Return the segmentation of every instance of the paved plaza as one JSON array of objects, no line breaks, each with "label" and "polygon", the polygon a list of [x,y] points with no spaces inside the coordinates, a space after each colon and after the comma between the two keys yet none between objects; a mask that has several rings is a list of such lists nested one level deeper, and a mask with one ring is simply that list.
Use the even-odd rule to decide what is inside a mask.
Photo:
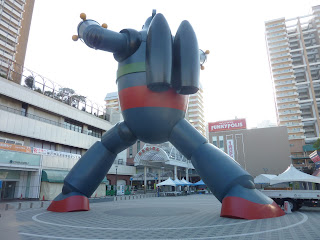
[{"label": "paved plaza", "polygon": [[[314,208],[303,208],[298,212],[292,213],[278,218],[257,220],[244,220],[224,218],[219,217],[221,205],[211,193],[206,195],[198,195],[171,197],[156,197],[115,201],[91,203],[91,210],[87,212],[55,213],[46,211],[46,208],[40,208],[40,202],[34,203],[33,208],[27,209],[23,207],[19,210],[14,209],[0,210],[0,240],[19,239],[25,240],[44,239],[159,239],[241,239],[246,240],[251,239],[264,240],[262,239],[309,240],[320,239],[319,221],[320,217],[320,209]],[[50,203],[46,202],[45,207]]]}]

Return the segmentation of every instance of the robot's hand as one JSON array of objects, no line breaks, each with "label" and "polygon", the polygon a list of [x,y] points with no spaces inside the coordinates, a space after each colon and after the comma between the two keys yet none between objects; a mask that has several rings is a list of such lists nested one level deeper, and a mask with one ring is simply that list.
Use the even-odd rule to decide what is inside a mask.
[{"label": "robot's hand", "polygon": [[[83,21],[79,23],[78,28],[78,35],[74,35],[72,36],[72,40],[76,41],[80,38],[83,38],[83,33],[86,28],[91,25],[99,25],[96,21],[92,20],[87,20],[87,17],[85,13],[81,13],[80,16],[80,17]],[[105,23],[104,23],[100,26],[103,28],[108,28],[108,25]]]},{"label": "robot's hand", "polygon": [[200,64],[201,70],[204,70],[205,69],[203,65],[207,60],[207,56],[210,52],[211,51],[207,50],[204,52],[203,50],[199,49],[200,60]]}]

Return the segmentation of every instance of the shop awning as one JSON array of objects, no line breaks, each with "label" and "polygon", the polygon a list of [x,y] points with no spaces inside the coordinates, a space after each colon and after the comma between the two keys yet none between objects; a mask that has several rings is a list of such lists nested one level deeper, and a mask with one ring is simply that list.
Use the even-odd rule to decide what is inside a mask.
[{"label": "shop awning", "polygon": [[[69,172],[70,171],[62,170],[42,170],[42,175],[41,180],[42,182],[59,183],[63,183],[63,182],[65,178]],[[105,177],[102,182],[103,183],[107,183],[107,178]]]}]

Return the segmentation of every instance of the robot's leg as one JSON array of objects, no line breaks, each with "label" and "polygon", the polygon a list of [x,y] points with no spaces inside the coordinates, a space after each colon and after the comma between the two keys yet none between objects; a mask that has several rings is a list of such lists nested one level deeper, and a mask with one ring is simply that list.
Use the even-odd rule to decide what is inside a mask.
[{"label": "robot's leg", "polygon": [[118,153],[135,143],[136,139],[124,122],[119,123],[106,133],[102,137],[101,141],[95,143],[79,160],[71,170],[64,180],[64,185],[61,194],[56,197],[48,208],[47,210],[57,212],[65,212],[74,211],[89,210],[89,203],[88,198],[92,195],[108,172]]},{"label": "robot's leg", "polygon": [[241,167],[236,161],[220,150],[211,144],[207,143],[206,139],[184,119],[177,123],[173,129],[169,140],[187,159],[191,159],[192,163],[196,170],[208,187],[219,201],[222,202],[221,216],[224,217],[248,219],[257,219],[277,217],[285,214],[274,201],[257,190],[254,185],[252,176]]}]

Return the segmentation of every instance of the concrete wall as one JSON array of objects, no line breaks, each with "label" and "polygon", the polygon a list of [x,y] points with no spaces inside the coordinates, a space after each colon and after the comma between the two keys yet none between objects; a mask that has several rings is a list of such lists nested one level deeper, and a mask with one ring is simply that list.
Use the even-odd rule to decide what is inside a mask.
[{"label": "concrete wall", "polygon": [[212,136],[224,136],[224,149],[227,153],[226,139],[233,139],[234,143],[234,150],[235,160],[239,162],[243,168],[245,168],[254,177],[260,174],[266,173],[269,174],[280,174],[291,164],[290,151],[287,128],[283,126],[281,127],[259,128],[255,129],[230,131],[212,132],[209,133],[209,140],[212,144]]},{"label": "concrete wall", "polygon": [[33,106],[43,110],[52,112],[53,114],[69,118],[78,121],[80,118],[82,123],[107,131],[113,126],[110,122],[101,119],[83,111],[77,109],[66,104],[60,102],[44,95],[36,92],[25,87],[9,81],[1,77],[0,78],[0,94],[4,95],[10,98],[23,102],[27,103]]},{"label": "concrete wall", "polygon": [[50,124],[5,111],[0,110],[0,132],[4,132],[8,133],[41,140],[76,147],[86,149],[90,148],[95,142],[99,140],[98,138],[87,135]]}]

